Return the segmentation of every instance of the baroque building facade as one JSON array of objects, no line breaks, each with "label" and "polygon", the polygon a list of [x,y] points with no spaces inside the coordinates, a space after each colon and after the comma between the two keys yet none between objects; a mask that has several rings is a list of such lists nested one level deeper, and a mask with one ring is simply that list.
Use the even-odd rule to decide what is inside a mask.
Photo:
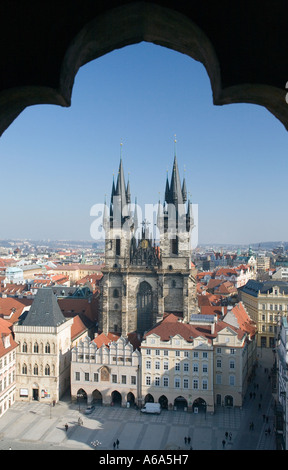
[{"label": "baroque building facade", "polygon": [[198,412],[213,413],[216,406],[241,407],[249,382],[253,376],[257,353],[256,342],[256,326],[249,316],[242,303],[238,303],[223,316],[196,314],[192,314],[187,322],[175,314],[168,314],[145,334],[140,344],[132,341],[133,335],[126,337],[102,333],[92,340],[88,337],[83,340],[72,349],[71,376],[71,394],[73,400],[84,397],[88,404],[92,402],[106,405],[141,406],[148,402],[159,402],[162,408]]},{"label": "baroque building facade", "polygon": [[264,282],[253,280],[249,280],[246,285],[242,287],[238,290],[240,299],[242,300],[249,314],[257,325],[258,330],[257,343],[258,347],[264,347],[275,348],[275,336],[277,332],[277,326],[281,317],[287,316],[288,312],[288,282],[277,280],[271,280]]},{"label": "baroque building facade", "polygon": [[192,204],[187,199],[187,192],[185,178],[181,184],[176,156],[175,154],[170,184],[167,177],[165,192],[164,205],[158,201],[156,219],[160,238],[156,241],[149,229],[147,221],[138,221],[137,203],[132,207],[131,203],[130,184],[125,182],[122,158],[120,160],[119,170],[116,185],[113,181],[109,210],[106,204],[103,219],[103,225],[105,232],[105,265],[101,282],[101,300],[99,328],[105,335],[109,332],[119,333],[126,337],[128,333],[136,331],[141,336],[155,324],[163,319],[164,313],[175,313],[187,321],[191,313],[198,313],[196,297],[196,284],[195,277],[196,273],[191,264],[191,234],[193,226]]}]

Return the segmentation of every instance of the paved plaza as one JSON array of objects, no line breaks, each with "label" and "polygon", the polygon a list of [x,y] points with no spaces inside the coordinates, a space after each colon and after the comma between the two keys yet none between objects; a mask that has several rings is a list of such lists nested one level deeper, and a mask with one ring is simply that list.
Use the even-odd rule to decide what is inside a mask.
[{"label": "paved plaza", "polygon": [[[0,449],[26,450],[89,450],[94,449],[92,442],[99,442],[99,450],[113,450],[113,444],[118,438],[120,450],[189,450],[190,446],[195,450],[275,450],[275,436],[273,431],[274,419],[274,402],[271,391],[271,384],[264,369],[272,367],[273,355],[272,350],[266,349],[259,353],[259,364],[254,381],[250,385],[242,409],[234,408],[217,407],[214,414],[204,413],[195,414],[183,411],[164,411],[159,415],[144,415],[137,409],[99,406],[89,415],[84,415],[84,406],[79,410],[79,406],[67,398],[52,407],[47,404],[36,402],[17,402],[0,418]],[[190,437],[190,444],[185,443],[185,437]],[[79,415],[82,419],[83,425],[78,424]],[[255,429],[250,429],[252,421]],[[66,432],[64,424],[69,424]]]}]

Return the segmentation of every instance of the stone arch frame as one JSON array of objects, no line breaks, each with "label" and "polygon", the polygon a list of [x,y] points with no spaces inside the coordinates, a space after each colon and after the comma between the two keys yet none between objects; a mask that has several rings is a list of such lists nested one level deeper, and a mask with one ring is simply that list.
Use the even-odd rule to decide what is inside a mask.
[{"label": "stone arch frame", "polygon": [[287,91],[288,83],[283,84],[283,89],[265,84],[255,84],[245,83],[222,88],[220,65],[212,43],[204,32],[191,20],[183,14],[172,9],[151,3],[139,1],[112,8],[101,14],[85,25],[76,35],[66,51],[62,64],[59,80],[59,86],[55,88],[43,86],[23,86],[8,89],[2,92],[0,98],[0,135],[27,106],[38,104],[54,104],[66,107],[70,107],[73,86],[76,74],[81,66],[107,53],[119,48],[144,41],[163,46],[187,55],[203,64],[209,76],[213,95],[213,104],[218,105],[237,103],[248,103],[261,105],[265,107],[288,129]]}]

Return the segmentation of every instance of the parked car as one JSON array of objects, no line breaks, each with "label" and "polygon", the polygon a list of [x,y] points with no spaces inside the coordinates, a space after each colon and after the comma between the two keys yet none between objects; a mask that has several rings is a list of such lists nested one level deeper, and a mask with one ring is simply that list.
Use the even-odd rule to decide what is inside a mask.
[{"label": "parked car", "polygon": [[92,406],[89,406],[86,408],[84,413],[86,414],[90,414],[95,410],[95,406],[94,405],[90,405]]}]

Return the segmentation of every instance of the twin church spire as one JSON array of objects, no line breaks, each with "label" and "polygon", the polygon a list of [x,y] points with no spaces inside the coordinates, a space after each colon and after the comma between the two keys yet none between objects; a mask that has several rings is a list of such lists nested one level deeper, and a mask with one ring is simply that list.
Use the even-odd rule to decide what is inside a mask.
[{"label": "twin church spire", "polygon": [[[113,179],[110,203],[110,225],[117,212],[117,214],[121,221],[121,225],[130,217],[132,216],[130,209],[131,198],[130,187],[130,182],[125,183],[124,171],[122,157],[122,143],[121,148],[119,168],[116,183],[115,185],[114,174]],[[181,182],[176,154],[176,145],[175,147],[172,174],[170,184],[168,178],[168,173],[167,175],[165,191],[164,204],[173,204],[176,208],[180,205],[184,205],[187,201],[187,190],[185,176],[181,185]],[[137,204],[135,198],[135,209],[133,217],[138,226]],[[190,219],[192,209],[191,206],[190,201],[188,201],[187,216]]]}]

